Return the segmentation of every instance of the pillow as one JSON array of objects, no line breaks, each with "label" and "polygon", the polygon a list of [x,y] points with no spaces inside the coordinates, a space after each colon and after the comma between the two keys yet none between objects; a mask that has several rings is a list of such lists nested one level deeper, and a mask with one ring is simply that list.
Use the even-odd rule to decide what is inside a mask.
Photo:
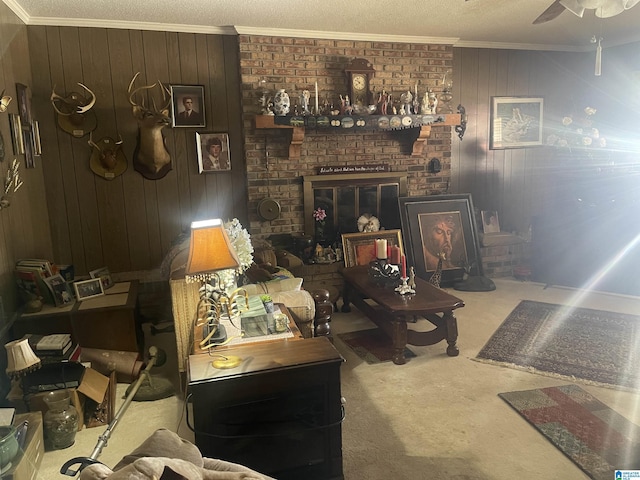
[{"label": "pillow", "polygon": [[290,278],[288,279],[278,280],[253,284],[249,284],[242,287],[246,290],[248,295],[255,295],[285,291],[300,291],[304,279],[300,278]]}]

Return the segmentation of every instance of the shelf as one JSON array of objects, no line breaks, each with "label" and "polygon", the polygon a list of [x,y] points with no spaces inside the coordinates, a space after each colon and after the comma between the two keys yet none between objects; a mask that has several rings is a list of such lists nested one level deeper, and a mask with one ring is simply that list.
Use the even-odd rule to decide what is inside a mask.
[{"label": "shelf", "polygon": [[291,139],[289,149],[289,158],[300,158],[300,150],[307,128],[312,128],[316,130],[328,130],[345,132],[376,131],[392,131],[412,129],[419,129],[418,135],[413,143],[411,156],[421,156],[425,144],[431,133],[431,126],[455,126],[461,124],[461,114],[435,114],[433,115],[383,115],[323,116],[319,117],[309,116],[304,117],[300,116],[295,117],[291,116],[278,117],[271,115],[255,115],[255,129],[285,129],[291,131]]}]

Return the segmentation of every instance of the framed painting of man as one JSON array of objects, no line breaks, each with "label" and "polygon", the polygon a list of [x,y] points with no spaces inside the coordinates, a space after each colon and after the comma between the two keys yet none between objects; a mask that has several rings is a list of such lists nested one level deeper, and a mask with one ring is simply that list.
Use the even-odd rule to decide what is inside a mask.
[{"label": "framed painting of man", "polygon": [[475,275],[482,275],[483,272],[471,194],[453,194],[418,197],[399,197],[402,232],[406,246],[408,266],[413,266],[418,277],[429,280],[442,258],[442,273],[441,286],[451,286],[456,282],[463,280],[465,271]]}]

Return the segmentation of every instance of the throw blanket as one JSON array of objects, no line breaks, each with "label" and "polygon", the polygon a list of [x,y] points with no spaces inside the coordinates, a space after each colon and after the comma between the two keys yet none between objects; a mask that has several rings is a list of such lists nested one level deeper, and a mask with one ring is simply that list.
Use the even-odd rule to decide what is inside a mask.
[{"label": "throw blanket", "polygon": [[177,434],[165,429],[159,429],[130,454],[124,457],[112,470],[103,464],[90,465],[83,470],[80,476],[80,480],[208,480],[275,480],[270,477],[261,474],[241,465],[224,461],[202,457],[201,453],[195,445],[181,438]]}]

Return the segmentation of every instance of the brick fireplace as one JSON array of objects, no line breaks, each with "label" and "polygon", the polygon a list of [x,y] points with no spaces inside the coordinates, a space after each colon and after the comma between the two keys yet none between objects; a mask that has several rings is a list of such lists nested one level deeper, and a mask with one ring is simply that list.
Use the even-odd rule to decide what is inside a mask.
[{"label": "brick fireplace", "polygon": [[[292,131],[280,128],[256,128],[255,117],[259,112],[258,91],[260,83],[273,93],[278,88],[286,88],[294,105],[302,89],[313,91],[317,80],[320,102],[337,103],[339,94],[345,95],[348,90],[344,68],[354,58],[365,58],[371,62],[375,71],[371,84],[377,93],[384,89],[397,97],[403,92],[417,87],[420,93],[430,88],[437,93],[442,91],[442,76],[452,77],[453,49],[452,45],[399,43],[241,35],[239,39],[243,113],[250,224],[249,229],[252,235],[266,237],[275,234],[309,234],[303,199],[303,177],[317,175],[320,167],[341,167],[359,165],[387,165],[390,171],[407,174],[407,194],[411,196],[447,193],[451,172],[451,146],[453,131],[452,126],[434,125],[421,153],[412,156],[413,128],[406,131],[354,131],[307,129],[300,145],[300,159],[289,156]],[[257,214],[258,201],[270,196],[281,204],[281,216],[276,220],[262,221]],[[432,158],[438,159],[442,167],[439,173],[429,173],[428,164]]]}]

